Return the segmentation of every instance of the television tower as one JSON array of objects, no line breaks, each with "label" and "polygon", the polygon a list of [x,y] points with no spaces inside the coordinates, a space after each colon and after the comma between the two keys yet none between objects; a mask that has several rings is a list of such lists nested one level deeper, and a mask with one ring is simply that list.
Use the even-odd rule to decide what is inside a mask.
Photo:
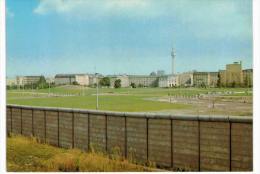
[{"label": "television tower", "polygon": [[175,73],[175,56],[176,56],[174,48],[172,48],[171,57],[172,55],[172,75],[176,74]]}]

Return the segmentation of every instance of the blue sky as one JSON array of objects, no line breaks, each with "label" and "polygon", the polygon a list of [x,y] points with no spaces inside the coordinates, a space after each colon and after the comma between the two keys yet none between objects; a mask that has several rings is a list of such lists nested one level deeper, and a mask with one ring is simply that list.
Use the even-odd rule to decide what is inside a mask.
[{"label": "blue sky", "polygon": [[248,0],[123,0],[46,0],[39,1],[34,0],[7,0],[7,76],[12,77],[19,75],[36,75],[41,74],[49,76],[58,73],[92,73],[96,71],[105,74],[117,74],[121,73],[134,74],[148,74],[153,71],[164,69],[167,73],[171,73],[171,60],[170,53],[173,46],[176,51],[176,72],[183,72],[192,70],[205,71],[215,71],[225,68],[225,64],[241,60],[244,68],[252,68],[252,2]]}]

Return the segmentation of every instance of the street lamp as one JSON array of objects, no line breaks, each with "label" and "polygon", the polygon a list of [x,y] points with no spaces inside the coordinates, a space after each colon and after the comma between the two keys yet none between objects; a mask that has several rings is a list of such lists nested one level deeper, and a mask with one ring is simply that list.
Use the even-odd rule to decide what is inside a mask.
[{"label": "street lamp", "polygon": [[98,73],[95,74],[96,78],[96,110],[98,110],[99,104],[98,91]]},{"label": "street lamp", "polygon": [[47,82],[49,82],[48,85],[49,83],[49,88],[48,92],[50,96],[50,80]]},{"label": "street lamp", "polygon": [[50,90],[51,84],[50,86],[51,80],[51,78],[46,78],[46,82],[48,82],[48,96],[50,96]]}]

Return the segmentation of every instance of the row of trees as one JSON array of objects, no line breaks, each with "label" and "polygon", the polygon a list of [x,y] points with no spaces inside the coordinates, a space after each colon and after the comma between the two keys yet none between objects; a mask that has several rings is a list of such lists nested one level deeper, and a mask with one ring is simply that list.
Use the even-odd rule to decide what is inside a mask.
[{"label": "row of trees", "polygon": [[[99,85],[105,87],[110,87],[111,85],[110,78],[108,77],[104,77],[99,81]],[[116,79],[114,83],[114,88],[120,88],[121,86],[121,81],[120,79]],[[140,87],[138,88],[146,87],[142,84],[139,84],[137,85],[134,83],[132,83],[129,85],[133,88],[134,88]],[[152,87],[157,87],[153,85],[155,84],[152,84],[151,88]]]},{"label": "row of trees", "polygon": [[[111,84],[110,79],[109,77],[104,77],[99,81],[99,85],[102,86],[106,87],[110,87]],[[120,88],[121,86],[121,80],[120,79],[116,79],[114,83],[114,88]]]},{"label": "row of trees", "polygon": [[7,89],[9,90],[10,89],[22,89],[20,88],[25,89],[45,89],[51,87],[52,87],[56,84],[52,83],[50,83],[50,84],[46,82],[46,80],[44,76],[41,76],[39,80],[37,82],[29,84],[21,85],[7,85]]}]

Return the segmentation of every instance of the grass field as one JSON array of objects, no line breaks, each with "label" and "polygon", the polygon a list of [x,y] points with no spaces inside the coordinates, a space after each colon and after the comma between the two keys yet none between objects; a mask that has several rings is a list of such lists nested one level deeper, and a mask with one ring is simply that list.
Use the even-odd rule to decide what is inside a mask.
[{"label": "grass field", "polygon": [[[241,98],[243,97],[252,98],[252,89],[240,88],[210,88],[206,89],[200,88],[178,88],[174,89],[172,88],[168,89],[162,88],[122,88],[118,89],[102,88],[99,91],[99,109],[102,110],[118,111],[139,112],[169,111],[173,112],[186,110],[198,112],[198,107],[186,102],[164,102],[157,100],[152,100],[152,98],[157,98],[173,96],[193,96],[199,94],[206,94],[209,92],[223,92],[227,91],[236,93],[221,95],[224,97],[234,97]],[[48,96],[49,89],[31,90],[9,90],[7,94],[7,104],[14,104],[36,106],[62,107],[69,108],[96,109],[96,89],[92,88],[84,88],[76,86],[62,86],[60,87],[51,88],[50,93],[58,95],[74,95],[72,96]],[[248,115],[252,112],[247,111],[241,115]],[[239,112],[233,114],[240,115]],[[224,113],[220,112],[220,115]]]},{"label": "grass field", "polygon": [[19,136],[12,136],[7,138],[7,168],[8,172],[28,172],[32,171],[51,172],[49,171],[56,172],[60,171],[67,172],[79,171],[82,172],[93,172],[132,171],[151,171],[155,170],[150,167],[146,167],[138,165],[133,164],[125,160],[118,156],[114,156],[112,159],[107,156],[103,154],[92,152],[86,153],[76,149],[66,149],[58,148],[45,144],[37,143],[36,139]]}]

